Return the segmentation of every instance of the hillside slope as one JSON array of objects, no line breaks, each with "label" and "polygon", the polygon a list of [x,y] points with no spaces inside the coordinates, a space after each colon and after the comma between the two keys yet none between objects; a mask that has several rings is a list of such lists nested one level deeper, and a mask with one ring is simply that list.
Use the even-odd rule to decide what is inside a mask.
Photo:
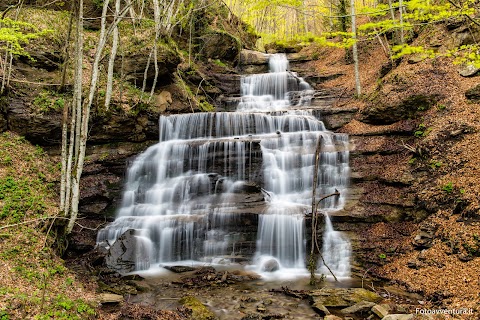
[{"label": "hillside slope", "polygon": [[[404,203],[412,201],[411,207],[418,213],[411,216],[404,210],[403,216],[387,218],[366,228],[359,236],[364,250],[370,252],[362,257],[364,270],[404,289],[424,295],[426,305],[453,308],[472,308],[478,313],[480,302],[480,284],[477,279],[480,269],[480,205],[478,196],[480,192],[478,155],[480,144],[480,107],[478,98],[475,94],[478,82],[478,72],[468,77],[461,76],[460,71],[465,70],[465,66],[457,65],[452,58],[427,59],[417,56],[405,56],[393,67],[378,45],[367,43],[362,47],[360,57],[360,71],[364,96],[360,99],[336,103],[358,107],[359,111],[354,120],[338,130],[350,134],[354,142],[359,137],[370,139],[380,133],[387,139],[398,132],[402,132],[394,147],[404,149],[397,158],[385,154],[376,156],[380,172],[372,173],[371,179],[389,182],[374,190],[366,190],[363,196],[378,200],[390,189],[402,190],[405,196]],[[354,88],[353,65],[345,63],[345,50],[317,48],[318,61],[312,63],[312,67],[327,79],[320,88],[333,88],[352,93]],[[430,30],[420,34],[413,44],[427,46],[434,42],[436,50],[447,50],[458,36],[443,23]],[[356,164],[354,158],[352,166],[364,166],[369,164]],[[371,144],[369,150],[375,150],[375,146]],[[437,38],[443,44],[439,48]],[[362,144],[356,148],[365,148]]]}]

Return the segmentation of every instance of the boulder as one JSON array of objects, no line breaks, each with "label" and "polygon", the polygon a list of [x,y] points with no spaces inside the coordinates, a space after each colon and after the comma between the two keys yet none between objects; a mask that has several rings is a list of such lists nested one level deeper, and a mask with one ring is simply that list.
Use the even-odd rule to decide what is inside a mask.
[{"label": "boulder", "polygon": [[415,55],[411,56],[407,61],[409,64],[416,64],[425,60],[426,58],[426,56],[424,55]]},{"label": "boulder", "polygon": [[476,75],[477,75],[478,71],[480,71],[480,68],[478,68],[472,64],[468,64],[470,65],[462,66],[459,70],[459,74],[464,77],[472,77]]},{"label": "boulder", "polygon": [[240,64],[243,65],[264,65],[268,64],[269,56],[261,52],[250,50],[242,50],[240,53]]},{"label": "boulder", "polygon": [[264,263],[262,267],[262,271],[267,272],[273,272],[279,270],[279,266],[280,268],[278,261],[275,259],[270,259]]},{"label": "boulder", "polygon": [[164,268],[175,273],[183,273],[192,271],[196,270],[196,268],[187,266],[164,266]]},{"label": "boulder", "polygon": [[375,303],[367,301],[362,301],[352,306],[345,308],[339,311],[343,314],[351,314],[364,313],[370,311],[373,306],[375,306]]},{"label": "boulder", "polygon": [[190,310],[191,310],[191,319],[200,320],[211,320],[216,319],[216,318],[212,311],[211,311],[205,306],[196,298],[192,296],[188,296],[181,298],[178,302],[186,308]]},{"label": "boulder", "polygon": [[171,93],[168,91],[165,90],[163,91],[155,97],[155,106],[158,108],[159,112],[165,112],[172,102],[173,102]]},{"label": "boulder", "polygon": [[469,89],[465,92],[465,96],[468,100],[475,101],[480,101],[480,84]]},{"label": "boulder", "polygon": [[391,308],[389,305],[385,304],[377,304],[371,308],[371,311],[375,314],[380,318],[382,318],[382,319],[388,315],[391,310]]},{"label": "boulder", "polygon": [[314,290],[310,293],[309,297],[312,305],[316,304],[320,304],[326,307],[343,308],[352,306],[363,301],[372,302],[377,302],[383,299],[379,295],[371,291],[361,288],[324,288],[319,290]]},{"label": "boulder", "polygon": [[106,263],[108,267],[122,274],[134,271],[136,264],[139,261],[143,262],[141,267],[148,268],[150,264],[148,251],[141,240],[136,236],[136,231],[133,229],[129,229],[122,234],[109,249],[106,258]]}]

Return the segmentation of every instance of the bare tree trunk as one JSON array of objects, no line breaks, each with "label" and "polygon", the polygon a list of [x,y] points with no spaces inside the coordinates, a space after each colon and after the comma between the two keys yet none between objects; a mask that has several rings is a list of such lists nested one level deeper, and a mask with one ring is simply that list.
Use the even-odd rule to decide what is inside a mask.
[{"label": "bare tree trunk", "polygon": [[[114,65],[117,53],[119,41],[119,32],[118,27],[119,26],[115,25],[113,30],[113,34],[112,47],[110,55],[108,67],[107,82],[106,92],[105,99],[105,109],[108,110],[112,96],[113,84],[113,77]],[[119,15],[120,9],[120,0],[116,0],[115,5],[115,11],[114,20],[117,20]]]},{"label": "bare tree trunk", "polygon": [[354,40],[353,49],[353,55],[355,74],[355,82],[356,94],[358,98],[361,94],[361,87],[359,69],[359,64],[358,55],[357,44],[356,23],[355,1],[356,0],[351,0],[351,13],[353,40]]},{"label": "bare tree trunk", "polygon": [[69,103],[69,101],[64,106],[62,123],[61,158],[61,172],[60,195],[60,212],[64,212],[65,208],[66,192],[66,181],[67,173],[66,175],[67,165],[67,152],[68,126]]},{"label": "bare tree trunk", "polygon": [[65,200],[64,207],[60,209],[63,210],[65,216],[68,216],[70,211],[71,198],[72,170],[73,160],[74,154],[75,134],[74,134],[76,126],[76,118],[77,109],[75,105],[75,99],[72,104],[72,112],[70,126],[70,136],[69,140],[70,140],[68,148],[68,156],[66,160],[67,161],[66,166],[66,174],[65,181],[66,179],[65,192]]},{"label": "bare tree trunk", "polygon": [[[393,23],[396,23],[395,14],[393,7],[392,0],[388,0],[388,2],[391,18]],[[394,44],[398,43],[398,34],[396,30],[394,33],[394,37],[393,42]]]},{"label": "bare tree trunk", "polygon": [[155,89],[158,77],[159,72],[158,61],[158,44],[157,44],[160,34],[161,22],[159,6],[158,0],[153,0],[154,8],[155,33],[154,48],[153,54],[154,62],[155,74],[152,86],[150,93],[149,101],[152,99]]},{"label": "bare tree trunk", "polygon": [[0,91],[0,93],[3,93],[6,87],[7,77],[7,68],[8,62],[7,64],[8,58],[8,54],[9,52],[7,47],[5,54],[5,58],[3,59],[2,70],[2,75],[3,75],[2,79],[2,83]]},{"label": "bare tree trunk", "polygon": [[316,191],[318,180],[318,170],[320,153],[322,140],[321,134],[318,138],[317,144],[314,157],[314,167],[312,189],[312,202],[311,206],[312,210],[311,231],[311,249],[309,261],[308,266],[310,273],[310,284],[314,285],[316,281],[315,278],[315,273],[317,266],[316,260],[317,260],[315,252],[316,244],[315,238],[316,236],[316,228],[317,224],[316,221],[318,218],[316,212],[317,212],[316,195]]},{"label": "bare tree trunk", "polygon": [[80,192],[80,180],[83,169],[86,147],[86,143],[88,136],[88,126],[90,110],[96,89],[99,71],[98,68],[100,60],[106,41],[106,17],[109,1],[105,0],[102,11],[101,26],[97,49],[95,54],[90,83],[89,94],[87,103],[83,106],[81,114],[80,137],[78,141],[79,148],[76,159],[76,164],[74,168],[74,172],[72,188],[72,200],[71,205],[70,220],[67,227],[67,234],[72,231],[78,215],[78,208]]},{"label": "bare tree trunk", "polygon": [[399,0],[399,10],[400,28],[400,41],[403,46],[404,43],[404,35],[403,18],[403,0]]},{"label": "bare tree trunk", "polygon": [[69,47],[71,39],[71,34],[73,23],[74,13],[75,3],[76,2],[72,1],[71,6],[69,21],[67,35],[66,41],[64,49],[64,60],[62,66],[62,73],[61,82],[59,90],[61,93],[64,89],[66,80],[66,74],[68,66],[69,56]]},{"label": "bare tree trunk", "polygon": [[83,0],[79,0],[79,4],[77,16],[76,47],[76,55],[74,91],[74,106],[76,114],[74,118],[72,115],[72,126],[75,125],[75,136],[71,145],[70,148],[73,148],[70,161],[75,162],[70,164],[70,168],[69,172],[71,184],[68,199],[68,206],[66,212],[69,218],[69,220],[66,231],[67,234],[71,232],[75,223],[78,213],[79,189],[79,178],[78,173],[79,169],[79,163],[80,141],[82,130],[82,108],[83,78]]}]

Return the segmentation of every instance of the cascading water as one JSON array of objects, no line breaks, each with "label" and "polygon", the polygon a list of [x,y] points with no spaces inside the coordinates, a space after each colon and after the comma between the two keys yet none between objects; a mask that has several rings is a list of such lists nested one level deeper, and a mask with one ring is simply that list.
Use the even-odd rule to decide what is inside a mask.
[{"label": "cascading water", "polygon": [[[325,212],[342,208],[348,181],[348,136],[327,132],[322,122],[315,118],[308,108],[313,92],[308,84],[288,69],[288,61],[284,55],[272,55],[270,59],[270,73],[243,77],[241,83],[242,97],[236,112],[226,113],[205,113],[165,116],[160,117],[160,142],[137,157],[128,170],[126,186],[116,220],[98,234],[98,243],[111,244],[129,229],[134,229],[137,242],[138,258],[135,264],[136,270],[148,269],[152,265],[198,261],[215,263],[232,261],[244,240],[236,228],[240,228],[242,211],[237,205],[238,195],[254,181],[263,187],[266,208],[258,216],[257,240],[254,261],[261,272],[263,261],[275,259],[281,268],[305,269],[306,252],[305,215],[310,211],[314,156],[318,139],[322,140],[318,180],[318,197],[339,190],[342,195],[339,199],[329,198],[321,204]],[[340,275],[348,275],[350,254],[348,240],[334,230],[328,219],[323,244],[324,257],[329,267]],[[261,160],[261,168],[255,171],[253,163],[256,158]],[[341,252],[341,261],[338,261],[337,246]]]}]

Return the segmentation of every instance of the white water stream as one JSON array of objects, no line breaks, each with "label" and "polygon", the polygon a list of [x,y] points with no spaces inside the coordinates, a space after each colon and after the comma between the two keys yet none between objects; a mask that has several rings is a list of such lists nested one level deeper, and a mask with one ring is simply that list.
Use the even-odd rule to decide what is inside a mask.
[{"label": "white water stream", "polygon": [[[233,226],[242,226],[241,213],[236,200],[243,186],[255,180],[256,171],[252,169],[252,158],[261,157],[262,187],[266,196],[266,210],[258,216],[257,237],[252,269],[262,273],[265,263],[275,261],[279,267],[275,275],[306,273],[306,243],[305,214],[310,211],[315,149],[318,139],[322,139],[317,191],[318,198],[338,190],[342,195],[339,199],[331,197],[322,202],[320,210],[327,212],[341,209],[348,186],[349,168],[348,137],[343,134],[335,134],[326,130],[322,122],[304,107],[309,105],[313,91],[307,83],[288,70],[288,62],[284,54],[270,57],[270,73],[242,77],[241,88],[242,98],[236,112],[185,114],[159,117],[160,141],[137,157],[128,170],[123,199],[114,222],[98,233],[98,244],[111,244],[128,229],[135,229],[139,246],[135,270],[144,270],[164,264],[201,263],[232,263],[244,238]],[[350,245],[348,239],[333,228],[327,215],[323,245],[323,255],[327,264],[339,276],[348,276],[350,268]],[[253,151],[255,141],[259,142],[259,150]],[[328,274],[321,266],[318,271]],[[292,100],[292,91],[298,96]]]}]

